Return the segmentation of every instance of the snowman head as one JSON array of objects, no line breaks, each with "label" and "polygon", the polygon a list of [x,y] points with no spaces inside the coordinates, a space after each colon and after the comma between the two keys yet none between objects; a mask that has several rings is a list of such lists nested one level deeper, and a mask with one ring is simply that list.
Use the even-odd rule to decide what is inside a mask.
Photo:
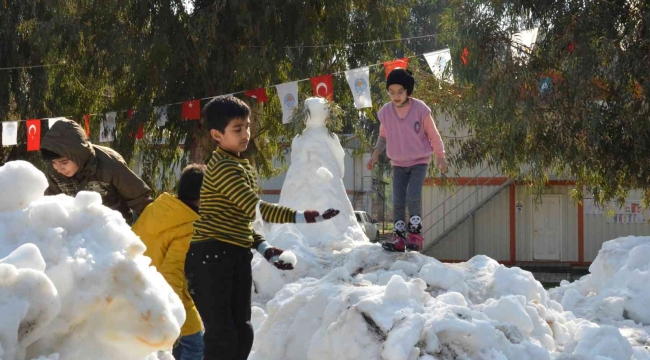
[{"label": "snowman head", "polygon": [[306,127],[325,127],[327,120],[329,116],[329,109],[328,102],[324,98],[318,97],[311,97],[305,100],[305,107],[307,108],[308,112],[307,118],[305,123]]},{"label": "snowman head", "polygon": [[294,133],[299,136],[307,129],[321,129],[325,128],[330,136],[334,137],[336,133],[340,131],[342,127],[343,110],[333,102],[328,102],[326,99],[318,97],[312,97],[307,99],[298,106],[296,106],[290,119],[290,123]]}]

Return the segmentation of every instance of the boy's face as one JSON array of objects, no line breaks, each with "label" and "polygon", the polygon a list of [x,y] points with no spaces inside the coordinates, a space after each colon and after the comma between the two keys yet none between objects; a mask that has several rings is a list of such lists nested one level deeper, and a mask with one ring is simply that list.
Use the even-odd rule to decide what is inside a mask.
[{"label": "boy's face", "polygon": [[226,128],[223,133],[215,129],[210,131],[212,137],[219,143],[219,147],[225,150],[238,155],[247,149],[250,138],[250,121],[249,117],[244,118],[238,118],[232,119]]},{"label": "boy's face", "polygon": [[54,169],[64,176],[68,177],[72,177],[76,174],[79,169],[78,165],[74,162],[66,157],[60,157],[62,158],[52,160],[52,162]]},{"label": "boy's face", "polygon": [[406,89],[401,85],[399,84],[393,84],[388,87],[388,94],[392,102],[396,105],[400,105],[404,103],[408,97]]}]

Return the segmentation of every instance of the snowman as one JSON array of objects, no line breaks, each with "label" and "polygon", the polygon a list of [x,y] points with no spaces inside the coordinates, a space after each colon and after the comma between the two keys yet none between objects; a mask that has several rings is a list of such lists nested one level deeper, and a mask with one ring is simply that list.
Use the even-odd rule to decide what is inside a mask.
[{"label": "snowman", "polygon": [[292,140],[291,163],[282,188],[279,204],[296,209],[325,209],[334,208],[340,210],[340,214],[329,221],[316,224],[296,224],[296,228],[303,235],[309,246],[327,247],[333,250],[340,250],[356,242],[369,241],[357,221],[343,182],[345,153],[336,134],[330,133],[326,125],[330,114],[329,102],[322,98],[313,97],[305,100],[304,105],[305,116],[298,121],[304,121],[304,130]]}]

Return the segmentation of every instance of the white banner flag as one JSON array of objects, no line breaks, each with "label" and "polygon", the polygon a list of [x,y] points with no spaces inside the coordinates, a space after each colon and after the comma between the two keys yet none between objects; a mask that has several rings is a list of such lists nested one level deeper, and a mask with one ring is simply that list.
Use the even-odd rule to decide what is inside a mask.
[{"label": "white banner flag", "polygon": [[[453,84],[453,78],[451,74],[451,57],[449,49],[445,49],[436,51],[429,53],[423,54],[432,72],[438,79],[447,81]],[[447,72],[448,75],[443,79],[443,74],[447,68],[448,67],[450,68]]]},{"label": "white banner flag", "polygon": [[57,117],[55,118],[48,118],[48,125],[50,130],[54,124],[55,123],[60,120],[66,119],[63,117]]},{"label": "white banner flag", "polygon": [[369,67],[364,67],[351,70],[345,72],[345,75],[353,95],[355,106],[358,109],[372,107],[372,103],[369,82]]},{"label": "white banner flag", "polygon": [[298,104],[298,83],[296,82],[283,83],[285,84],[276,85],[277,90],[281,106],[282,106],[283,116],[282,123],[284,124],[288,123],[294,109]]},{"label": "white banner flag", "polygon": [[3,122],[2,133],[2,146],[8,146],[17,145],[18,122],[13,121],[11,122]]},{"label": "white banner flag", "polygon": [[165,126],[166,122],[168,121],[167,116],[167,106],[162,106],[160,107],[155,107],[154,109],[154,113],[156,121],[156,126],[161,127]]},{"label": "white banner flag", "polygon": [[105,114],[105,119],[100,120],[100,131],[99,142],[109,142],[114,141],[114,135],[116,127],[116,112],[110,112]]},{"label": "white banner flag", "polygon": [[515,57],[528,58],[527,52],[533,49],[538,33],[538,28],[534,28],[513,34],[511,39],[513,43],[512,48],[512,52]]}]

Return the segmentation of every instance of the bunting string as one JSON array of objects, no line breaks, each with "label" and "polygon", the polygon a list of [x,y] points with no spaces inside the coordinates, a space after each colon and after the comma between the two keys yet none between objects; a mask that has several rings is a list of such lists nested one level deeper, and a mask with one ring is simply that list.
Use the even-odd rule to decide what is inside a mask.
[{"label": "bunting string", "polygon": [[[163,127],[168,120],[167,110],[169,106],[182,105],[181,118],[185,120],[199,120],[201,111],[201,101],[213,99],[218,96],[243,94],[255,99],[259,102],[265,102],[269,101],[267,89],[275,87],[282,109],[282,123],[287,123],[292,114],[293,108],[298,105],[299,98],[298,83],[310,81],[314,96],[320,96],[332,100],[334,95],[333,75],[344,75],[353,96],[355,107],[359,109],[372,107],[370,87],[369,69],[379,66],[384,66],[386,78],[392,69],[401,68],[408,68],[409,59],[423,56],[434,75],[444,81],[453,82],[453,77],[443,78],[445,71],[451,64],[451,51],[447,48],[429,52],[413,55],[398,59],[372,64],[362,67],[332,73],[254,89],[234,92],[161,105],[154,106],[154,111],[157,127]],[[49,129],[57,121],[65,117],[56,117],[8,120],[1,121],[2,127],[2,146],[18,145],[17,135],[19,122],[27,122],[27,145],[28,151],[40,150],[41,120],[48,120]],[[82,118],[86,133],[90,137],[90,116],[103,116],[100,120],[99,142],[110,142],[114,140],[117,114],[126,112],[129,120],[136,110],[130,109],[119,111],[109,111],[102,113],[86,114]],[[438,36],[434,34],[406,38],[347,44],[353,46],[365,44],[420,39]],[[531,33],[527,33],[524,41],[528,47],[532,47],[536,40],[537,30]],[[143,124],[138,124],[137,133],[129,135],[138,140],[144,138]],[[466,65],[468,60],[467,48],[463,48],[462,65]],[[330,44],[322,45],[298,46],[286,48],[314,47],[331,47],[336,45]],[[52,64],[31,66],[36,67],[55,66],[64,64]]]},{"label": "bunting string", "polygon": [[27,69],[36,68],[51,67],[62,66],[67,64],[63,61],[62,63],[55,64],[51,64],[33,65],[27,66],[7,67],[0,67],[0,70],[14,70]]},{"label": "bunting string", "polygon": [[[194,100],[210,100],[216,97],[221,96],[229,96],[243,94],[248,90],[241,90],[233,92],[210,96],[199,98]],[[184,101],[177,102],[159,105],[155,105],[155,107],[166,107],[184,104],[186,102]],[[13,119],[11,120],[4,120],[0,121],[1,122],[24,122],[30,119]],[[383,66],[385,62],[376,63],[366,66],[371,68],[378,66]],[[303,82],[310,81],[311,78],[302,78],[304,79],[294,80],[294,82],[299,83]],[[331,73],[331,75],[340,75],[351,70],[345,70]],[[406,59],[414,58],[420,56],[427,54],[427,53],[420,54],[404,57]],[[264,89],[268,89],[276,87],[283,84],[276,84],[268,86],[262,87]],[[87,115],[94,116],[103,115],[106,113],[90,113]],[[130,110],[122,110],[114,112],[121,113],[125,113]],[[48,119],[51,117],[44,117],[40,119]],[[62,116],[54,116],[51,118],[60,117]]]}]

